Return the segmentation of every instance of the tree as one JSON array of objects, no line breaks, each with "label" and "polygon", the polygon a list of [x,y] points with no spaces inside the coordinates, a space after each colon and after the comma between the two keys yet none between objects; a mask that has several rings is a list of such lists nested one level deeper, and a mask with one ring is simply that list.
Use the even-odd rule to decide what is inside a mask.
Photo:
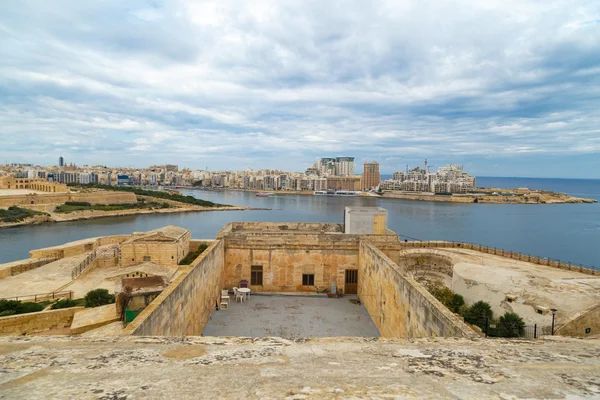
[{"label": "tree", "polygon": [[459,310],[461,310],[465,303],[463,296],[459,294],[455,293],[454,293],[451,298],[451,303],[446,306],[454,313],[459,313]]},{"label": "tree", "polygon": [[85,299],[85,307],[95,307],[112,303],[114,303],[115,299],[114,295],[110,294],[107,289],[97,289],[90,291],[86,294]]},{"label": "tree", "polygon": [[505,337],[520,337],[524,335],[525,325],[524,321],[522,319],[518,314],[506,312],[503,316],[500,317],[496,326],[498,336]]},{"label": "tree", "polygon": [[464,316],[466,322],[477,326],[481,328],[481,329],[485,329],[486,325],[486,320],[490,322],[493,318],[493,311],[490,304],[486,302],[482,301],[478,301],[468,308]]}]

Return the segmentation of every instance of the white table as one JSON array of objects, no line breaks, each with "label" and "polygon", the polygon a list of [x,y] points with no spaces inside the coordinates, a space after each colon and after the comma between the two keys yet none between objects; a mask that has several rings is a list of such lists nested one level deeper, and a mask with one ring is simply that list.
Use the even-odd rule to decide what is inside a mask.
[{"label": "white table", "polygon": [[245,297],[247,300],[248,296],[248,295],[251,291],[251,289],[247,288],[238,288],[238,292],[242,293]]}]

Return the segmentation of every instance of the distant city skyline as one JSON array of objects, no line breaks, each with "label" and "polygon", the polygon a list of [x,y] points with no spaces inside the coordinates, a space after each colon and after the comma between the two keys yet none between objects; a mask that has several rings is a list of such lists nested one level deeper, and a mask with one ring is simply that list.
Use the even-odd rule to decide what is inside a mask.
[{"label": "distant city skyline", "polygon": [[[515,160],[511,164],[503,165],[496,163],[483,167],[478,168],[477,164],[458,159],[428,159],[432,170],[448,164],[462,164],[473,176],[484,177],[554,178],[567,179],[600,179],[600,162],[595,155],[584,161],[586,166],[581,168],[593,168],[595,165],[598,169],[590,171],[582,170],[580,174],[571,176],[562,173],[562,165],[548,164],[545,175],[542,171],[539,175],[533,175],[534,170],[527,169],[527,162],[523,160],[519,161]],[[209,171],[241,171],[249,168],[253,170],[282,170],[294,172],[300,172],[305,170],[307,166],[315,162],[322,157],[308,159],[306,163],[295,163],[299,168],[288,168],[284,165],[266,165],[260,166],[261,160],[255,161],[256,167],[228,168],[213,168],[205,162],[197,161],[195,168],[191,164],[183,164],[175,162],[151,163],[153,165],[160,165],[173,164],[178,165],[180,169],[186,168],[194,170],[206,170],[207,165]],[[382,161],[372,158],[356,158],[355,167],[355,174],[359,175],[363,173],[363,162],[379,161],[381,175],[390,176],[395,172],[404,170],[408,162],[410,168],[419,167],[423,168],[425,158],[413,159],[403,164],[392,164],[390,160]],[[91,166],[102,165],[114,169],[125,169],[129,168],[138,169],[148,168],[149,162],[129,165],[118,163],[112,165],[105,162],[80,162],[64,156],[64,165],[67,166],[73,163],[78,166],[87,165]],[[59,166],[58,156],[43,157],[52,161],[45,163],[38,163],[26,158],[18,161],[10,160],[1,160],[2,164],[20,163],[44,166]],[[528,175],[528,171],[533,172]]]},{"label": "distant city skyline", "polygon": [[0,161],[50,165],[62,154],[66,162],[131,166],[172,163],[196,169],[208,167],[212,170],[272,167],[298,171],[325,154],[356,157],[357,174],[365,161],[378,160],[381,174],[390,174],[405,164],[420,165],[422,159],[436,160],[433,165],[462,164],[474,175],[575,178],[600,178],[600,60],[600,9],[595,2],[580,0],[544,3],[534,0],[462,3],[453,1],[411,2],[376,1],[284,2],[248,2],[236,0],[76,1],[14,1],[0,3],[0,101]]}]

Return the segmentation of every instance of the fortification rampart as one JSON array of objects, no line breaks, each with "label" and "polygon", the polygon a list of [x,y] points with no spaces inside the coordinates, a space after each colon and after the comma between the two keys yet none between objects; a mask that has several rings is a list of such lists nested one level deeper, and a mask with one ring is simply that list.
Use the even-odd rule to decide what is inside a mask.
[{"label": "fortification rampart", "polygon": [[53,258],[58,259],[77,255],[92,251],[99,247],[114,244],[119,244],[130,238],[130,235],[116,235],[112,236],[108,236],[88,239],[67,243],[63,245],[39,249],[33,250],[29,252],[31,258]]},{"label": "fortification rampart", "polygon": [[87,202],[91,204],[115,204],[136,203],[137,199],[134,193],[123,192],[99,191],[88,193],[36,193],[20,195],[16,195],[0,196],[0,206],[27,205],[52,204],[63,204],[67,202]]},{"label": "fortification rampart", "polygon": [[413,279],[405,274],[404,270],[398,266],[380,250],[366,240],[362,240],[360,244],[359,261],[359,277],[358,294],[382,336],[390,338],[395,337],[417,337],[440,336],[463,337],[477,337],[476,333],[471,329],[459,318],[433,297],[429,292]]},{"label": "fortification rampart", "polygon": [[73,320],[74,315],[76,312],[84,309],[84,307],[71,307],[73,308],[45,311],[4,317],[0,317],[0,336],[13,335],[20,335],[33,334],[48,331],[57,330],[61,331],[69,328]]},{"label": "fortification rampart", "polygon": [[19,274],[39,267],[49,263],[56,260],[56,258],[40,258],[36,259],[25,259],[3,264],[0,264],[0,279]]},{"label": "fortification rampart", "polygon": [[201,335],[207,322],[218,304],[223,283],[224,245],[223,240],[215,242],[208,248],[174,281],[147,307],[136,318],[124,331],[124,335],[159,336],[178,336]]},{"label": "fortification rampart", "polygon": [[459,242],[437,241],[401,241],[394,245],[397,249],[408,248],[452,248],[472,250],[488,254],[495,255],[520,261],[523,261],[545,266],[583,273],[591,275],[600,275],[600,270],[597,270],[563,262],[516,252],[513,252],[474,244]]},{"label": "fortification rampart", "polygon": [[591,335],[597,336],[600,332],[600,303],[594,306],[582,311],[566,321],[557,329],[555,333],[556,335],[571,336],[579,336],[583,337]]}]

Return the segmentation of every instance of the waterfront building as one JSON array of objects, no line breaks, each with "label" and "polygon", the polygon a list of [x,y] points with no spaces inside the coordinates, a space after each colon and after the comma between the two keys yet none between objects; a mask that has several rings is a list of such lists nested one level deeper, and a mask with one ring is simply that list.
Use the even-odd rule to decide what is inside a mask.
[{"label": "waterfront building", "polygon": [[327,190],[332,190],[361,191],[361,183],[362,179],[360,175],[358,176],[344,176],[346,177],[331,176],[327,178]]},{"label": "waterfront building", "polygon": [[380,177],[379,166],[378,162],[374,161],[372,162],[364,162],[364,168],[362,178],[362,190],[369,190],[378,187],[380,183]]},{"label": "waterfront building", "polygon": [[335,162],[335,175],[340,176],[350,176],[354,175],[354,169],[355,161],[354,157],[336,157]]},{"label": "waterfront building", "polygon": [[59,167],[63,167],[64,165],[64,159],[61,155],[59,158]]}]

